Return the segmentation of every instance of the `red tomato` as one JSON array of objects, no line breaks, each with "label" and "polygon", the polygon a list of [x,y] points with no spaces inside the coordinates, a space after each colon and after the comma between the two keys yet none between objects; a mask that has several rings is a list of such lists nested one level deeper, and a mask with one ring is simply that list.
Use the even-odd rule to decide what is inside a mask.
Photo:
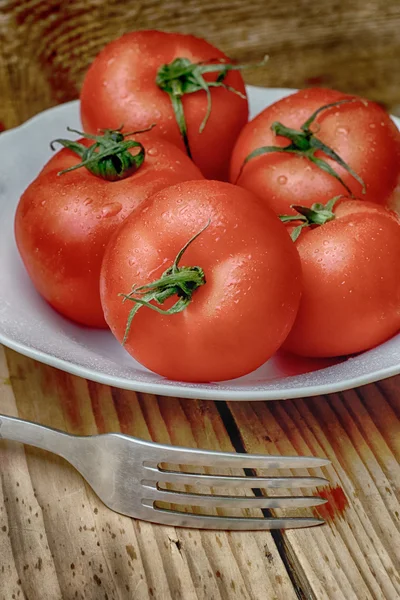
[{"label": "red tomato", "polygon": [[295,244],[301,259],[303,275],[303,294],[295,324],[284,345],[285,349],[303,356],[316,357],[331,357],[355,353],[369,349],[387,340],[400,329],[400,222],[393,213],[378,205],[362,201],[340,201],[334,208],[335,219],[316,227],[303,229]]},{"label": "red tomato", "polygon": [[[188,58],[192,63],[229,61],[228,57],[206,41],[193,36],[157,31],[136,31],[125,35],[107,45],[96,58],[87,72],[81,92],[81,117],[85,131],[95,133],[101,128],[117,128],[123,124],[125,131],[143,129],[156,122],[154,134],[161,135],[185,151],[185,147],[168,93],[156,85],[157,70],[178,58]],[[239,72],[230,70],[223,82],[241,93],[242,97],[222,87],[210,88],[212,107],[211,113],[203,132],[199,131],[207,110],[207,96],[204,90],[184,94],[182,98],[183,109],[187,125],[189,146],[194,161],[208,179],[229,179],[229,160],[235,140],[248,119],[248,107],[243,80]],[[215,81],[219,73],[209,73],[204,76],[206,81]]]},{"label": "red tomato", "polygon": [[364,181],[367,193],[362,194],[362,186],[341,166],[318,150],[315,156],[323,159],[334,168],[356,197],[387,205],[399,179],[400,167],[400,133],[388,115],[375,103],[326,89],[313,88],[300,91],[281,100],[268,107],[244,127],[234,148],[231,161],[231,180],[259,195],[278,214],[292,213],[291,204],[310,206],[316,202],[325,202],[337,195],[347,193],[343,185],[330,174],[325,172],[305,157],[289,153],[275,152],[256,157],[246,163],[240,176],[240,170],[247,156],[256,149],[265,146],[288,146],[288,138],[273,133],[271,126],[276,121],[296,130],[320,107],[347,98],[354,98],[356,101],[335,106],[320,113],[311,128],[317,138],[336,152]]},{"label": "red tomato", "polygon": [[[105,247],[111,235],[122,222],[142,201],[155,192],[167,186],[184,180],[201,178],[201,173],[182,151],[166,141],[153,139],[149,140],[143,135],[138,137],[147,150],[145,161],[136,173],[119,181],[107,181],[92,174],[84,167],[58,176],[59,171],[80,163],[81,159],[69,149],[62,149],[48,162],[34,182],[30,184],[20,199],[15,218],[15,232],[18,248],[26,268],[38,292],[58,311],[69,318],[82,324],[95,327],[106,327],[99,296],[99,281],[100,269]],[[91,145],[87,140],[79,140],[83,145]]]},{"label": "red tomato", "polygon": [[[201,382],[231,379],[249,373],[269,359],[282,343],[290,330],[299,304],[301,275],[298,255],[284,227],[270,210],[251,193],[231,184],[213,181],[193,181],[170,187],[156,194],[130,216],[108,245],[103,263],[101,277],[101,296],[106,320],[119,341],[123,340],[129,314],[135,303],[121,300],[120,293],[129,293],[133,285],[140,286],[157,280],[173,263],[180,249],[209,222],[208,226],[187,248],[180,263],[186,267],[200,267],[204,272],[206,282],[193,292],[192,300],[182,312],[170,315],[161,314],[142,306],[133,318],[125,346],[128,352],[144,366],[170,379]],[[159,308],[168,308],[179,298],[174,295]],[[136,288],[135,295],[141,296]]]}]

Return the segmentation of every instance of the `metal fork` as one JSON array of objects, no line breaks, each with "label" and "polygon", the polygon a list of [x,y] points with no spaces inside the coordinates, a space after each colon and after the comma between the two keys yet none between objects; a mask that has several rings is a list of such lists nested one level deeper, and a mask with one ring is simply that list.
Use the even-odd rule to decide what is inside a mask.
[{"label": "metal fork", "polygon": [[[139,519],[167,525],[205,529],[240,530],[258,530],[307,527],[324,523],[323,519],[304,517],[271,517],[267,509],[292,507],[296,508],[316,506],[325,503],[324,499],[314,496],[264,496],[260,493],[259,488],[300,488],[325,485],[328,481],[323,477],[302,476],[278,477],[222,475],[196,473],[188,466],[217,468],[268,469],[314,468],[327,465],[331,462],[324,458],[293,456],[251,455],[210,451],[191,448],[176,447],[145,441],[117,433],[113,433],[90,436],[77,436],[21,419],[0,415],[0,439],[17,441],[52,452],[64,458],[74,466],[87,481],[105,505],[116,512]],[[182,512],[158,506],[158,502],[188,506],[203,507],[212,511],[220,508],[263,509],[264,518],[197,514],[193,512]],[[258,496],[236,496],[186,492],[162,488],[160,484],[195,486],[221,486],[225,488],[256,488]],[[161,468],[164,463],[177,464],[177,470]]]}]

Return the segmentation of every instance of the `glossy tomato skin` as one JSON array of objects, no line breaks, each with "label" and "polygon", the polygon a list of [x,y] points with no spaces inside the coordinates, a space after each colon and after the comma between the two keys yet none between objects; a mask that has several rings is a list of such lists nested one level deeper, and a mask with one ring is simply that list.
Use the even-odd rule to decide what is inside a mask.
[{"label": "glossy tomato skin", "polygon": [[141,308],[134,317],[125,348],[138,361],[151,370],[170,379],[197,382],[224,380],[238,377],[254,370],[270,358],[287,336],[296,314],[300,297],[301,275],[298,255],[285,229],[273,213],[251,193],[236,186],[216,181],[193,181],[170,187],[156,194],[128,219],[110,241],[104,258],[101,276],[101,296],[106,319],[112,331],[120,342],[123,338],[129,312],[133,305],[127,301],[122,303],[119,293],[129,293],[132,287],[154,281],[172,264],[180,248],[210,220],[210,224],[189,247],[182,258],[181,266],[201,266],[207,282],[195,291],[191,303],[182,313],[171,315],[161,315],[147,308]]},{"label": "glossy tomato skin", "polygon": [[400,224],[397,216],[378,205],[361,201],[342,201],[334,210],[337,218],[319,227],[305,229],[295,243],[301,259],[303,275],[303,293],[299,311],[294,325],[284,345],[285,349],[303,356],[314,357],[331,357],[357,353],[371,348],[387,340],[400,329]]},{"label": "glossy tomato skin", "polygon": [[[155,31],[136,31],[125,35],[107,45],[94,60],[86,75],[81,92],[81,118],[85,131],[95,133],[100,128],[116,128],[123,124],[125,131],[135,131],[156,123],[153,134],[162,136],[185,150],[169,96],[155,84],[157,69],[177,58],[188,58],[194,63],[221,60],[230,62],[227,56],[206,41],[195,36]],[[206,93],[202,91],[184,95],[182,99],[188,131],[189,142],[194,162],[198,165],[205,177],[226,180],[229,176],[229,160],[236,138],[248,119],[248,100],[221,88],[211,89],[212,105],[211,115],[203,132],[198,133],[207,109]],[[243,79],[238,71],[230,71],[223,82],[246,95]],[[204,77],[209,80],[215,80],[217,75],[209,74]]]},{"label": "glossy tomato skin", "polygon": [[[239,178],[240,169],[246,157],[255,149],[264,146],[285,146],[289,143],[287,138],[275,135],[271,130],[272,122],[278,121],[291,128],[298,129],[318,107],[346,98],[355,98],[333,90],[314,88],[301,91],[286,97],[267,108],[245,126],[238,139],[232,154],[230,176],[231,180],[259,195],[278,214],[290,214],[295,212],[289,207],[293,204],[309,206],[316,202],[324,203],[333,197],[347,192],[341,183],[305,158],[291,154],[275,153],[266,154],[251,160],[246,164]],[[312,128],[320,140],[336,151],[339,155],[366,183],[366,193],[362,194],[362,187],[349,173],[321,152],[315,155],[327,160],[343,179],[357,198],[388,205],[399,181],[400,165],[400,134],[394,123],[381,107],[370,101],[356,98],[356,101],[328,109],[320,114]]]},{"label": "glossy tomato skin", "polygon": [[[113,232],[134,209],[149,196],[162,188],[183,180],[201,178],[201,173],[189,159],[176,147],[166,141],[137,136],[147,150],[145,161],[135,174],[118,182],[110,182],[92,175],[85,167],[59,176],[57,172],[80,162],[80,158],[70,150],[63,149],[52,157],[21,197],[15,217],[15,233],[18,249],[30,277],[38,292],[61,314],[81,324],[93,327],[106,327],[99,294],[99,280],[102,257],[107,243]],[[89,142],[80,140],[84,145]]]}]

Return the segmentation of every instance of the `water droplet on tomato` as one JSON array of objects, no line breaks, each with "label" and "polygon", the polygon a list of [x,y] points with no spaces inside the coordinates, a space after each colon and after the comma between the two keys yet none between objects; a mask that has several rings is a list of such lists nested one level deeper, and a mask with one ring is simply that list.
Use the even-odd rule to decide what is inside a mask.
[{"label": "water droplet on tomato", "polygon": [[46,200],[44,200],[41,202],[41,206],[45,206],[46,202]]},{"label": "water droplet on tomato", "polygon": [[84,205],[87,206],[93,203],[93,200],[90,198],[86,198],[85,202],[84,200]]},{"label": "water droplet on tomato", "polygon": [[284,175],[280,175],[277,180],[280,185],[285,185],[287,182],[287,177]]},{"label": "water droplet on tomato", "polygon": [[349,131],[347,128],[343,127],[338,127],[337,129],[337,133],[342,135],[346,135],[350,132]]},{"label": "water droplet on tomato", "polygon": [[67,205],[65,206],[64,207],[64,211],[68,211],[69,210],[69,206]]},{"label": "water droplet on tomato", "polygon": [[374,123],[370,123],[369,126],[371,129],[375,129],[376,128],[376,124]]},{"label": "water droplet on tomato", "polygon": [[131,258],[128,260],[128,264],[131,266],[133,266],[134,265],[136,261],[135,258]]},{"label": "water droplet on tomato", "polygon": [[157,156],[158,154],[158,149],[154,148],[151,148],[147,150],[147,154],[150,156]]},{"label": "water droplet on tomato", "polygon": [[117,202],[113,202],[104,206],[101,211],[101,216],[104,218],[112,217],[115,216],[121,211],[122,207],[121,203]]}]

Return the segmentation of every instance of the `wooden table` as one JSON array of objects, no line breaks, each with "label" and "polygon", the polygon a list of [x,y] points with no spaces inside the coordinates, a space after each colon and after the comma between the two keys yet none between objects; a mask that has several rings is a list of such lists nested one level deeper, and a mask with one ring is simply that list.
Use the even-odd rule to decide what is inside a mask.
[{"label": "wooden table", "polygon": [[[181,400],[122,391],[80,379],[0,348],[0,412],[34,420],[78,434],[118,431],[161,442],[215,449],[270,453],[327,455],[333,466],[323,470],[331,484],[324,492],[330,503],[317,512],[327,520],[326,526],[307,530],[248,533],[201,532],[156,526],[122,517],[106,509],[80,477],[66,462],[44,452],[12,443],[0,443],[0,600],[118,599],[241,599],[262,600],[329,599],[356,600],[400,598],[400,467],[400,377],[341,394],[289,401],[246,403]],[[94,0],[25,0],[21,2],[0,0],[0,121],[11,128],[44,108],[76,97],[86,66],[106,41],[132,28],[158,27],[203,35],[240,61],[255,60],[268,52],[272,58],[266,69],[245,73],[249,83],[277,86],[326,85],[370,96],[400,115],[400,89],[398,73],[400,6],[396,0],[311,2],[303,1],[257,0],[250,3],[223,0],[122,2]]]}]

